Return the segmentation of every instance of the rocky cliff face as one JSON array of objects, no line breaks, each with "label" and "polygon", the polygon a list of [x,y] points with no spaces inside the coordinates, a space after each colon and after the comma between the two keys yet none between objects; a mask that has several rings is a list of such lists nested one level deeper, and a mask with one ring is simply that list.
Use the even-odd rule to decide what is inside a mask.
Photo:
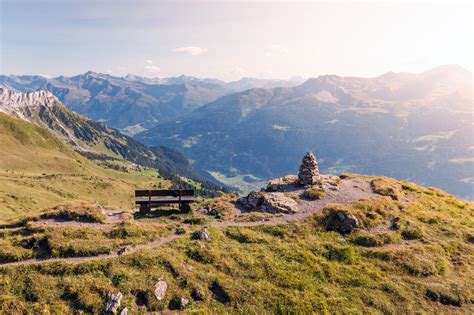
[{"label": "rocky cliff face", "polygon": [[51,92],[42,90],[39,91],[22,93],[11,90],[4,87],[0,87],[0,111],[8,114],[13,115],[26,120],[30,120],[28,118],[27,112],[33,109],[37,109],[42,106],[50,108],[54,106],[58,100]]}]

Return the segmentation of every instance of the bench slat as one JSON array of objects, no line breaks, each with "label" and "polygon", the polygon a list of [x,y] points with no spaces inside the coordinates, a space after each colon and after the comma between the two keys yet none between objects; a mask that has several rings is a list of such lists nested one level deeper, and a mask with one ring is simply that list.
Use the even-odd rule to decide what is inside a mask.
[{"label": "bench slat", "polygon": [[191,197],[182,197],[181,200],[178,198],[151,198],[151,200],[148,198],[137,198],[135,202],[137,204],[147,204],[149,203],[154,204],[173,203],[191,203],[195,200]]},{"label": "bench slat", "polygon": [[179,191],[181,191],[181,196],[194,196],[194,190],[135,190],[135,197],[145,197],[152,196],[150,197],[159,196],[171,196],[176,197],[179,195]]}]

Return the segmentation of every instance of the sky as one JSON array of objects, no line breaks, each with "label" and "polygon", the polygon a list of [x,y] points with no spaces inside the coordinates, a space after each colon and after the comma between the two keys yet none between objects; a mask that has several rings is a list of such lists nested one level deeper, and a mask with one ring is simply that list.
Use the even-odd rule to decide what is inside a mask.
[{"label": "sky", "polygon": [[228,81],[246,77],[270,78],[313,77],[326,74],[372,77],[388,72],[421,72],[443,64],[458,64],[472,71],[473,61],[473,5],[468,2],[457,3],[449,2],[350,2],[346,1],[326,2],[217,1],[213,2],[195,1],[52,0],[48,1],[0,0],[0,74],[38,74],[46,76],[75,75],[90,70],[120,76],[131,74],[150,77],[167,77],[183,74],[192,76],[217,78]]}]

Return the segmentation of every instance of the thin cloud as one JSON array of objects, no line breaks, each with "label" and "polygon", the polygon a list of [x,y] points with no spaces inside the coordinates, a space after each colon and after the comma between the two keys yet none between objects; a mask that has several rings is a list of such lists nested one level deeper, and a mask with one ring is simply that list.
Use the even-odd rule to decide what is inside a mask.
[{"label": "thin cloud", "polygon": [[208,50],[205,48],[194,46],[189,46],[185,47],[179,47],[172,50],[173,52],[183,54],[191,55],[193,56],[203,54],[207,52]]},{"label": "thin cloud", "polygon": [[159,66],[155,65],[153,61],[151,60],[145,60],[145,64],[144,69],[147,73],[154,75],[155,75],[161,71],[159,70],[161,70]]}]

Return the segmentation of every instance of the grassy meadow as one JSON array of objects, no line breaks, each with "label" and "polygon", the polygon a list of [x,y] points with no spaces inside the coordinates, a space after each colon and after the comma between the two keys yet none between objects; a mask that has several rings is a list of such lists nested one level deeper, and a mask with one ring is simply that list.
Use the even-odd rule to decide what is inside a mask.
[{"label": "grassy meadow", "polygon": [[[367,314],[438,314],[447,313],[470,314],[474,313],[474,209],[472,203],[460,200],[438,189],[426,188],[385,178],[378,178],[372,188],[380,193],[379,197],[343,205],[329,205],[323,210],[304,220],[285,224],[265,224],[249,227],[228,226],[214,227],[210,216],[203,222],[198,215],[192,221],[188,215],[178,215],[162,220],[184,228],[184,233],[173,241],[154,249],[149,249],[117,258],[74,265],[59,263],[0,268],[0,312],[9,313],[19,312],[68,313],[75,311],[90,313],[103,313],[108,291],[120,291],[123,295],[122,303],[131,313],[164,312],[180,308],[179,300],[183,297],[191,301],[183,310],[190,313],[301,314]],[[346,236],[326,229],[324,223],[330,213],[337,210],[354,215],[362,222],[363,227]],[[30,238],[32,233],[49,233],[45,231],[29,230],[27,223],[22,228],[4,235],[10,246],[19,249],[24,238]],[[158,301],[153,294],[154,286],[159,279],[163,279],[169,284],[164,300]],[[208,242],[193,239],[192,232],[208,225],[212,241]],[[140,232],[122,234],[129,242],[142,241]],[[152,219],[138,219],[128,222],[137,230]],[[113,238],[114,233],[100,236],[92,233],[90,237]]]}]

